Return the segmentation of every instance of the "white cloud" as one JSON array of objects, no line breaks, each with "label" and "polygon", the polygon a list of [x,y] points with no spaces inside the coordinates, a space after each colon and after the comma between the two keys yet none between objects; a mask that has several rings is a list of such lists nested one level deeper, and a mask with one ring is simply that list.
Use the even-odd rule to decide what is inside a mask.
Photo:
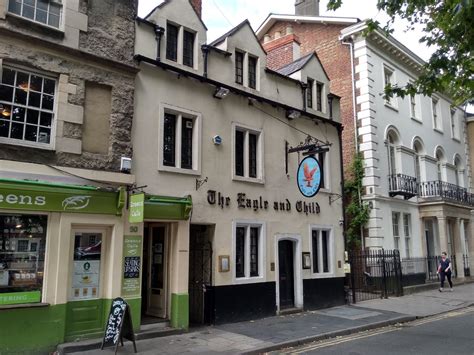
[{"label": "white cloud", "polygon": [[[203,0],[203,19],[209,29],[208,34],[208,42],[218,37],[230,29],[248,18],[254,29],[257,29],[269,13],[288,14],[294,14],[294,4],[295,0]],[[320,11],[320,15],[351,17],[357,17],[361,19],[374,18],[383,23],[387,18],[385,14],[378,11],[376,7],[377,0],[343,0],[343,6],[335,12],[326,10],[328,0],[321,0]],[[402,21],[398,21],[395,26],[395,31],[394,36],[401,42],[424,59],[428,60],[432,51],[419,43],[418,40],[421,35],[421,31],[405,33],[405,26]],[[139,0],[139,16],[144,17],[156,6],[164,0]],[[189,1],[187,0],[174,0],[177,1]]]}]

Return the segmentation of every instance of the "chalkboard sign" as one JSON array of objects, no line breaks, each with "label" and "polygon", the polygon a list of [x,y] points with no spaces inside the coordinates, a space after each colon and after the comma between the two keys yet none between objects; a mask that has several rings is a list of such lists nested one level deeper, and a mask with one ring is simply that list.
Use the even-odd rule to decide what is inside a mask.
[{"label": "chalkboard sign", "polygon": [[140,257],[125,257],[124,264],[124,279],[128,279],[139,278],[140,276]]},{"label": "chalkboard sign", "polygon": [[101,348],[101,350],[108,347],[115,347],[115,354],[117,352],[119,340],[123,347],[123,338],[133,342],[135,354],[137,352],[130,310],[128,304],[121,298],[117,298],[112,301],[111,309],[108,316]]}]

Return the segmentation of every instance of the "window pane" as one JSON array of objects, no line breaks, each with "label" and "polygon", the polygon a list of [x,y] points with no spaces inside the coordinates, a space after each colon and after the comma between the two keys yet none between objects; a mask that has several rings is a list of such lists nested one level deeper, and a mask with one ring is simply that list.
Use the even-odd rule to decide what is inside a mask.
[{"label": "window pane", "polygon": [[26,125],[25,136],[25,140],[36,142],[37,140],[37,136],[38,126],[28,125]]},{"label": "window pane", "polygon": [[51,14],[49,14],[48,23],[48,25],[55,27],[59,27],[60,16]]},{"label": "window pane", "polygon": [[322,111],[323,91],[323,84],[319,83],[317,83],[317,110],[321,112]]},{"label": "window pane", "polygon": [[27,91],[24,91],[24,90],[17,87],[15,90],[15,97],[14,102],[21,105],[26,105],[27,95]]},{"label": "window pane", "polygon": [[21,0],[10,0],[9,3],[9,11],[16,14],[20,15],[21,13]]},{"label": "window pane", "polygon": [[24,122],[25,118],[25,108],[15,107],[13,111],[12,119],[13,121]]},{"label": "window pane", "polygon": [[181,154],[181,168],[188,169],[193,169],[193,128],[194,124],[193,119],[183,118],[182,121]]},{"label": "window pane", "polygon": [[30,86],[30,90],[41,92],[42,90],[43,78],[39,76],[35,75],[32,75],[31,78]]},{"label": "window pane", "polygon": [[235,79],[236,83],[241,84],[243,84],[243,64],[244,54],[240,52],[235,52]]},{"label": "window pane", "polygon": [[236,142],[235,143],[235,174],[238,176],[244,176],[244,132],[236,130],[235,135]]},{"label": "window pane", "polygon": [[34,19],[34,7],[33,7],[26,5],[26,0],[25,3],[23,6],[23,11],[22,16],[30,19]]},{"label": "window pane", "polygon": [[54,80],[46,79],[44,81],[44,87],[43,92],[47,94],[54,95],[55,86],[55,82]]},{"label": "window pane", "polygon": [[256,178],[257,178],[257,143],[258,139],[256,134],[250,133],[249,136],[249,177]]},{"label": "window pane", "polygon": [[0,137],[8,137],[9,134],[10,122],[5,120],[0,119]]},{"label": "window pane", "polygon": [[39,109],[40,105],[41,99],[41,94],[39,93],[34,92],[30,91],[29,95],[29,99],[28,106],[38,107]]},{"label": "window pane", "polygon": [[54,96],[48,95],[43,94],[42,107],[43,109],[52,110],[53,110],[54,102]]},{"label": "window pane", "polygon": [[236,230],[236,277],[245,277],[245,238],[246,228],[244,227],[237,227]]},{"label": "window pane", "polygon": [[52,114],[44,112],[41,113],[40,125],[43,126],[50,127],[52,122]]},{"label": "window pane", "polygon": [[321,231],[322,239],[322,252],[323,272],[325,272],[325,273],[329,272],[329,233],[330,232],[322,230],[324,231]]},{"label": "window pane", "polygon": [[75,233],[74,242],[74,259],[72,280],[72,287],[71,298],[76,300],[81,299],[91,299],[99,297],[100,275],[100,270],[102,237],[102,233]]},{"label": "window pane", "polygon": [[0,85],[0,101],[8,102],[12,102],[13,96],[13,87],[2,85]]},{"label": "window pane", "polygon": [[313,230],[312,233],[312,253],[313,261],[312,259],[313,267],[313,272],[315,273],[319,273],[319,264],[318,245],[318,237],[319,231],[315,230]]},{"label": "window pane", "polygon": [[[36,294],[36,302],[41,302],[41,293],[43,281],[47,218],[46,216],[24,215],[0,215],[0,299],[2,304],[15,303],[14,296],[10,299],[2,299],[2,294],[6,293],[11,294],[15,294],[19,297],[25,292],[32,292]],[[25,203],[29,202],[26,198]]]},{"label": "window pane", "polygon": [[51,131],[51,129],[47,128],[40,127],[39,129],[38,140],[39,143],[46,143],[46,144],[50,143]]},{"label": "window pane", "polygon": [[39,9],[37,9],[36,12],[36,21],[46,24],[47,22],[47,12]]},{"label": "window pane", "polygon": [[193,67],[194,59],[194,40],[195,36],[194,33],[188,31],[184,31],[183,38],[183,64],[188,66]]},{"label": "window pane", "polygon": [[313,108],[313,91],[314,81],[310,79],[308,79],[307,84],[307,92],[306,90],[307,96],[307,107],[309,108]]},{"label": "window pane", "polygon": [[176,116],[171,114],[165,114],[164,121],[164,126],[163,149],[163,164],[167,166],[175,166],[175,144],[176,136],[175,138],[176,132]]},{"label": "window pane", "polygon": [[257,62],[257,58],[249,56],[248,59],[248,68],[249,82],[248,84],[250,88],[256,89],[256,82]]},{"label": "window pane", "polygon": [[47,11],[48,9],[48,4],[49,0],[37,0],[37,8],[42,10]]},{"label": "window pane", "polygon": [[250,230],[250,276],[253,277],[259,276],[259,272],[258,268],[259,258],[258,260],[259,254],[259,235],[260,229],[257,227],[251,227]]},{"label": "window pane", "polygon": [[11,135],[10,136],[11,138],[18,139],[22,140],[23,138],[24,125],[19,123],[12,123]]},{"label": "window pane", "polygon": [[393,214],[392,212],[392,222],[393,232],[393,236],[399,236],[399,214],[394,212]]},{"label": "window pane", "polygon": [[2,72],[2,83],[9,85],[14,85],[15,77],[15,72],[12,70],[5,68],[4,68]]},{"label": "window pane", "polygon": [[167,24],[166,37],[167,42],[166,51],[166,57],[168,60],[177,61],[177,57],[178,37],[178,27],[170,24]]}]

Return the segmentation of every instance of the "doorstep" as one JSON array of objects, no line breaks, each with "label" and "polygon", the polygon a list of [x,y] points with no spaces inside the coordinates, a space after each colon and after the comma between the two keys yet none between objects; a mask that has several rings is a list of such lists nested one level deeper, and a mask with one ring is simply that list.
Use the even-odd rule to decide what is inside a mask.
[{"label": "doorstep", "polygon": [[[140,331],[136,335],[136,341],[141,340],[155,338],[164,337],[172,335],[177,335],[187,332],[183,329],[171,328],[169,326],[169,322],[158,322],[158,323],[143,325],[140,327]],[[60,355],[74,353],[83,352],[91,350],[95,350],[100,349],[102,342],[102,338],[95,338],[97,339],[92,339],[75,342],[64,343],[57,346],[56,354]]]},{"label": "doorstep", "polygon": [[289,315],[293,314],[302,313],[304,311],[303,308],[297,308],[293,307],[291,308],[287,308],[283,309],[278,312],[278,315]]}]

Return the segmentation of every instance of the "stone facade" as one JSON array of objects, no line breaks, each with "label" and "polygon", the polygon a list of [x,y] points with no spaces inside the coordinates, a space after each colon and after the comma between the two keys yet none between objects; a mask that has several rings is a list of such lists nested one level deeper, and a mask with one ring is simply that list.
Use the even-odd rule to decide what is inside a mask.
[{"label": "stone facade", "polygon": [[[132,157],[131,131],[133,115],[134,81],[136,70],[133,63],[134,24],[137,8],[136,1],[65,1],[62,9],[64,16],[60,29],[53,29],[49,27],[4,11],[8,8],[8,0],[0,0],[0,27],[0,59],[2,65],[20,67],[27,71],[44,73],[56,79],[55,112],[52,127],[52,142],[50,146],[43,149],[37,145],[30,147],[26,144],[18,145],[13,141],[2,141],[1,159],[97,170],[118,171],[120,167],[120,157]],[[86,82],[101,84],[111,89],[109,140],[108,151],[102,154],[86,152],[82,146]],[[78,31],[75,40],[71,39],[73,28]]]}]

